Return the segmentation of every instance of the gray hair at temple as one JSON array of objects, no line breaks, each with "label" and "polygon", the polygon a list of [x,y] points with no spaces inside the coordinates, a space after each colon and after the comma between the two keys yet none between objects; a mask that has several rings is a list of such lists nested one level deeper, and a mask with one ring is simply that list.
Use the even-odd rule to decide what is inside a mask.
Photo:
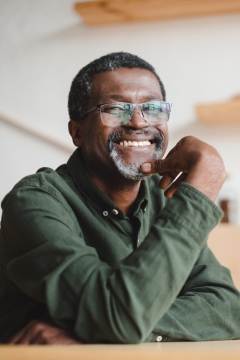
[{"label": "gray hair at temple", "polygon": [[92,83],[91,79],[92,75],[96,73],[100,73],[108,71],[113,71],[120,68],[139,68],[151,71],[155,75],[159,82],[164,102],[166,99],[166,92],[163,84],[160,78],[156,72],[153,66],[144,60],[137,56],[129,53],[123,52],[115,52],[101,57],[93,61],[81,69],[73,80],[71,86],[68,99],[68,106],[69,116],[71,120],[78,121],[83,116],[81,116],[86,110],[86,103],[88,98],[91,94],[92,88]]}]

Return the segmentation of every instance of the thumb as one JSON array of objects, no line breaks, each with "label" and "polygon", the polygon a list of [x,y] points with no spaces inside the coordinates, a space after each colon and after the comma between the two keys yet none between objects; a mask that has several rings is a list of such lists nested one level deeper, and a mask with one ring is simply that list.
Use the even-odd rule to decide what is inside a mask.
[{"label": "thumb", "polygon": [[142,164],[141,167],[142,172],[146,173],[147,174],[152,174],[157,173],[162,174],[169,171],[174,170],[173,168],[173,164],[170,158],[166,158],[162,160],[157,160],[150,162]]}]

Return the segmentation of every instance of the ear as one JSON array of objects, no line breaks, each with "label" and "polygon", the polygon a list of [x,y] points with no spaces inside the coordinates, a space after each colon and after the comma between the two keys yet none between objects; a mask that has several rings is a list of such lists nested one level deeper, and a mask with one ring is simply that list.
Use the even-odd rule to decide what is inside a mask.
[{"label": "ear", "polygon": [[75,146],[80,147],[82,144],[82,140],[79,123],[75,121],[71,120],[70,120],[68,124],[68,126],[69,134],[71,135],[73,142]]}]

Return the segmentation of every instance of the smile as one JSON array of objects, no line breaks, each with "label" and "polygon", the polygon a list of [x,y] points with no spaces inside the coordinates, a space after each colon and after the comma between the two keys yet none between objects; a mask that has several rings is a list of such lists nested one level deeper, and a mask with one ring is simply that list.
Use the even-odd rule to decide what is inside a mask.
[{"label": "smile", "polygon": [[118,147],[120,150],[125,148],[127,152],[127,148],[128,150],[135,149],[135,151],[159,151],[162,147],[163,139],[162,134],[156,131],[140,130],[125,129],[121,131],[114,131],[110,134],[108,138],[109,146],[109,150],[113,149],[114,145]]},{"label": "smile", "polygon": [[145,141],[129,141],[123,140],[125,141],[120,141],[119,145],[121,146],[128,147],[142,147],[151,145],[151,142],[147,140]]}]

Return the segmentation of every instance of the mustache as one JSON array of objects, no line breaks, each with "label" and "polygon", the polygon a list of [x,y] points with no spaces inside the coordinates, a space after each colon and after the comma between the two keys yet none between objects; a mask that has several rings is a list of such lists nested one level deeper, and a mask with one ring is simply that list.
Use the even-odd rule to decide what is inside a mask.
[{"label": "mustache", "polygon": [[115,142],[122,136],[128,134],[140,135],[144,135],[153,137],[157,145],[157,147],[161,147],[163,143],[163,137],[161,133],[157,131],[142,130],[124,129],[125,130],[117,131],[113,131],[108,137],[108,143],[111,144]]}]

